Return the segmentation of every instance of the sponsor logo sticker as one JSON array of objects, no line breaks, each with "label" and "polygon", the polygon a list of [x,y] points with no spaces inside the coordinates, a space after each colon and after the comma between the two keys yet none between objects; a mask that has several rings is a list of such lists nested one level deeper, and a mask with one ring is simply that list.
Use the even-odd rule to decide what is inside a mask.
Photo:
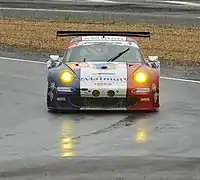
[{"label": "sponsor logo sticker", "polygon": [[94,77],[89,76],[81,78],[81,81],[105,81],[110,82],[108,81],[117,82],[127,82],[127,78],[123,77]]},{"label": "sponsor logo sticker", "polygon": [[107,67],[107,69],[117,69],[117,68],[116,64],[110,63],[100,63],[96,64],[93,64],[93,68],[100,69],[102,69],[103,66]]},{"label": "sponsor logo sticker", "polygon": [[57,97],[57,101],[66,101],[66,98],[64,97]]},{"label": "sponsor logo sticker", "polygon": [[104,76],[109,75],[113,76],[111,75],[116,75],[116,73],[109,72],[111,73],[107,72],[106,73],[102,72],[104,73],[101,72],[97,73],[92,73],[93,76],[99,76],[104,75]]},{"label": "sponsor logo sticker", "polygon": [[97,82],[97,83],[94,84],[96,85],[101,86],[110,85],[114,85],[111,83],[103,82],[105,83],[101,82]]},{"label": "sponsor logo sticker", "polygon": [[136,92],[140,93],[149,92],[150,90],[150,88],[134,88],[132,91],[132,93]]},{"label": "sponsor logo sticker", "polygon": [[146,101],[146,102],[151,100],[149,99],[151,98],[141,98],[141,101],[144,101],[142,102]]}]

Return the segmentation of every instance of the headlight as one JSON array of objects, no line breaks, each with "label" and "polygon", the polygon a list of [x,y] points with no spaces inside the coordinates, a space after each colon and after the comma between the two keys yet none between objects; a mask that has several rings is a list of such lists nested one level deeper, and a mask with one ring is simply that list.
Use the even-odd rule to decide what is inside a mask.
[{"label": "headlight", "polygon": [[136,81],[138,83],[145,83],[148,79],[148,74],[147,73],[143,71],[141,71],[137,72],[134,76],[134,81]]},{"label": "headlight", "polygon": [[71,71],[65,70],[60,73],[60,77],[59,77],[61,82],[66,83],[71,83],[74,79],[74,75]]}]

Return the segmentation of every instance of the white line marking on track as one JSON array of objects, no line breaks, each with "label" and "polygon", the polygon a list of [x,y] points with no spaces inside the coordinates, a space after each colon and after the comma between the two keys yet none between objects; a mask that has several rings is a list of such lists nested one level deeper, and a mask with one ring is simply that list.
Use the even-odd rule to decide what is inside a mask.
[{"label": "white line marking on track", "polygon": [[29,63],[41,64],[45,64],[47,63],[39,61],[29,60],[22,59],[14,58],[4,57],[0,57],[0,59],[12,61],[24,62]]},{"label": "white line marking on track", "polygon": [[199,7],[200,5],[199,3],[188,2],[182,1],[160,1],[162,2],[171,3],[169,4],[174,4],[185,5],[190,6]]},{"label": "white line marking on track", "polygon": [[171,80],[175,81],[188,82],[193,83],[200,84],[200,81],[193,80],[185,79],[176,78],[168,77],[159,77],[162,79]]},{"label": "white line marking on track", "polygon": [[[14,58],[4,57],[0,57],[0,60],[2,60],[14,61],[21,62],[31,63],[40,64],[45,64],[47,63],[39,61],[31,60],[22,59]],[[176,78],[168,77],[161,76],[160,78],[162,79],[175,81],[186,82],[200,84],[200,81],[185,79]]]},{"label": "white line marking on track", "polygon": [[110,3],[117,4],[122,2],[113,1],[107,0],[86,0],[89,2],[99,2],[106,3]]},{"label": "white line marking on track", "polygon": [[24,11],[34,11],[49,12],[74,12],[79,13],[86,12],[86,13],[90,11],[79,10],[81,11],[77,10],[65,10],[51,9],[42,9],[28,8],[12,8],[0,7],[0,10],[9,10]]}]

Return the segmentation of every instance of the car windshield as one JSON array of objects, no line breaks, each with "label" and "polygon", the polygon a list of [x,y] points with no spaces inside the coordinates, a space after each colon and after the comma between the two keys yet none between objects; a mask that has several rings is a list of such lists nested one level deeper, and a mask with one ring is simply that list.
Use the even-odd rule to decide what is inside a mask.
[{"label": "car windshield", "polygon": [[[67,52],[64,56],[64,62],[70,62],[77,61],[75,62],[84,61],[94,62],[101,61],[108,61],[116,56],[118,56],[118,57],[114,59],[114,61],[119,62],[143,62],[143,58],[138,47],[127,45],[122,45],[111,43],[110,44],[106,43],[97,43],[91,44],[91,43],[88,45],[81,45],[69,48]],[[122,52],[125,52],[119,56],[118,55],[118,54]]]}]

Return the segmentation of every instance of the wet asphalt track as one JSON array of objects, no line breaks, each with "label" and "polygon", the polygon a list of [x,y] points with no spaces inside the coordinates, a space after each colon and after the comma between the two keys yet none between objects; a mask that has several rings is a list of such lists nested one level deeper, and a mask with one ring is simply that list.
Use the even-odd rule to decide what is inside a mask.
[{"label": "wet asphalt track", "polygon": [[[193,176],[199,178],[200,152],[199,130],[200,128],[200,98],[199,94],[200,84],[182,82],[166,80],[161,79],[161,110],[157,113],[135,113],[113,112],[101,113],[97,112],[91,113],[67,113],[54,114],[48,113],[46,109],[45,97],[46,91],[46,69],[44,64],[37,64],[4,60],[0,60],[0,159],[0,179],[6,177],[16,179],[26,179],[30,177],[34,179],[54,179],[67,177],[67,179],[113,179],[117,177],[123,179],[144,178],[145,175],[149,179],[160,179],[164,177],[172,177],[168,179],[189,179]],[[62,157],[75,156],[75,159],[61,160]],[[126,156],[125,160],[120,156]],[[27,169],[23,169],[24,165]]]},{"label": "wet asphalt track", "polygon": [[[85,180],[95,179],[96,180],[108,180],[112,179],[119,180],[131,180],[135,179],[150,180],[179,179],[183,180],[200,179],[200,144],[199,140],[200,118],[200,95],[199,97],[200,84],[182,82],[166,80],[161,79],[161,110],[157,113],[140,113],[106,112],[101,113],[97,112],[90,113],[86,112],[78,113],[66,113],[52,114],[47,112],[45,99],[46,89],[46,69],[44,65],[38,64],[0,60],[0,175],[0,179],[27,180],[27,179],[48,180],[54,179]],[[107,19],[119,18],[166,23],[194,24],[200,25],[198,10],[192,11],[167,12],[155,11],[150,9],[142,11],[133,5],[134,12],[123,12],[116,14],[116,10],[102,9],[103,11],[108,10],[113,12],[106,12]],[[39,18],[43,17],[53,18],[57,16],[64,17],[67,12],[55,12],[15,11],[12,9],[1,9],[0,15],[5,17],[14,16],[21,16],[22,17],[31,16]],[[86,18],[102,19],[102,13],[94,12],[85,12]],[[82,11],[79,18],[85,14]],[[46,7],[51,8],[51,5]]]},{"label": "wet asphalt track", "polygon": [[0,0],[0,17],[21,17],[25,18],[48,19],[61,19],[65,20],[71,18],[71,19],[88,20],[126,20],[134,22],[142,22],[161,23],[174,24],[193,25],[200,26],[200,0],[195,0],[189,2],[189,3],[182,0],[174,2],[175,1],[153,0],[142,1],[136,0],[115,0],[111,1],[107,0],[81,0],[77,1],[69,0],[57,0],[49,1],[39,0],[35,1],[29,0],[9,0],[11,1]]}]

